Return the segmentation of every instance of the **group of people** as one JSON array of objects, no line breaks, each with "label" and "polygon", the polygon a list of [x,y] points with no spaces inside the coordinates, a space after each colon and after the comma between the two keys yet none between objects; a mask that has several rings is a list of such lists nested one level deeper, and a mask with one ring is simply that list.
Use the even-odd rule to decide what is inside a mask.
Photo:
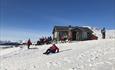
[{"label": "group of people", "polygon": [[51,44],[52,40],[52,39],[51,35],[50,37],[43,37],[38,40],[36,44],[37,45],[50,44]]},{"label": "group of people", "polygon": [[[47,44],[51,44],[52,42],[52,37],[51,36],[49,37],[43,37],[39,39],[35,45],[40,45]],[[29,49],[30,49],[30,45],[32,45],[32,43],[30,39],[29,39],[26,44],[27,44],[28,48]]]}]

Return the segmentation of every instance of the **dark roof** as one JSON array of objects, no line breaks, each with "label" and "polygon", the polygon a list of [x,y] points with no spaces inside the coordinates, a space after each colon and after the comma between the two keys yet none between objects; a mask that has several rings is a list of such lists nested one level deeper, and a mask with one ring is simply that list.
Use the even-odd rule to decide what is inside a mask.
[{"label": "dark roof", "polygon": [[66,26],[55,26],[54,29],[57,30],[68,30],[68,27]]},{"label": "dark roof", "polygon": [[54,26],[53,32],[54,34],[54,31],[59,30],[69,30],[70,27],[71,29],[72,30],[78,30],[78,29],[82,31],[91,32],[92,33],[94,32],[90,29],[86,27],[84,27],[72,26],[68,25],[70,26]]}]

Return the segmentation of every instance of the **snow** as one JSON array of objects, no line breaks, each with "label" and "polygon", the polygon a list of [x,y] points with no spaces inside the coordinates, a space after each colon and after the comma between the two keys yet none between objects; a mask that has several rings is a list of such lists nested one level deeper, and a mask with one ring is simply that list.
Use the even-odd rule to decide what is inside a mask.
[{"label": "snow", "polygon": [[115,30],[110,30],[108,31],[107,32],[107,38],[105,39],[101,39],[101,33],[100,35],[98,30],[96,33],[96,35],[98,35],[100,37],[99,40],[80,41],[75,41],[71,43],[61,43],[55,44],[60,48],[60,52],[55,54],[45,55],[42,53],[46,51],[47,47],[48,49],[51,45],[52,44],[48,45],[34,46],[33,44],[31,47],[32,49],[27,50],[27,46],[21,45],[23,46],[17,47],[15,47],[3,50],[0,50],[0,70],[115,70],[115,35],[114,37]]},{"label": "snow", "polygon": [[[47,48],[51,46],[51,45],[33,46],[30,47],[34,49],[27,50],[26,46],[22,46],[25,48],[19,48],[19,46],[16,50],[16,48],[13,48],[10,50],[15,49],[12,52],[12,54],[5,54],[0,56],[1,57],[0,61],[0,70],[114,70],[115,68],[115,43],[115,39],[104,39],[106,40],[100,39],[102,40],[87,41],[83,41],[70,43],[56,44],[60,49],[60,53],[47,55],[43,55],[42,53],[46,51]],[[18,51],[18,52],[16,51],[17,49]],[[11,53],[11,51],[9,51],[10,53]]]},{"label": "snow", "polygon": [[13,52],[17,51],[21,48],[17,47],[19,48],[16,47],[11,48],[2,50],[0,50],[0,56],[1,56],[12,53]]}]

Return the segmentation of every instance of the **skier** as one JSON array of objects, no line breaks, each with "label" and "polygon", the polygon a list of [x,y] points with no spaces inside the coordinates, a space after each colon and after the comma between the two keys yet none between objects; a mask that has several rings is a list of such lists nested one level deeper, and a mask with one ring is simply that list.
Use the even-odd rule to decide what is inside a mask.
[{"label": "skier", "polygon": [[106,32],[104,27],[101,31],[102,35],[102,38],[105,39],[105,32]]},{"label": "skier", "polygon": [[29,39],[27,43],[28,49],[30,49],[30,45],[32,45],[32,43],[30,39]]},{"label": "skier", "polygon": [[47,50],[45,53],[42,54],[47,54],[47,55],[51,53],[56,53],[57,52],[58,53],[59,52],[59,48],[54,44],[48,49]]}]

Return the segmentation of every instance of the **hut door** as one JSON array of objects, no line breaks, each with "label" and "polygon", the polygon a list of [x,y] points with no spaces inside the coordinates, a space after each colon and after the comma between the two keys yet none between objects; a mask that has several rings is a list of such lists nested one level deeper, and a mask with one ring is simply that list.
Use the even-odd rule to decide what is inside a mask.
[{"label": "hut door", "polygon": [[72,33],[72,40],[76,40],[76,32],[74,30]]}]

